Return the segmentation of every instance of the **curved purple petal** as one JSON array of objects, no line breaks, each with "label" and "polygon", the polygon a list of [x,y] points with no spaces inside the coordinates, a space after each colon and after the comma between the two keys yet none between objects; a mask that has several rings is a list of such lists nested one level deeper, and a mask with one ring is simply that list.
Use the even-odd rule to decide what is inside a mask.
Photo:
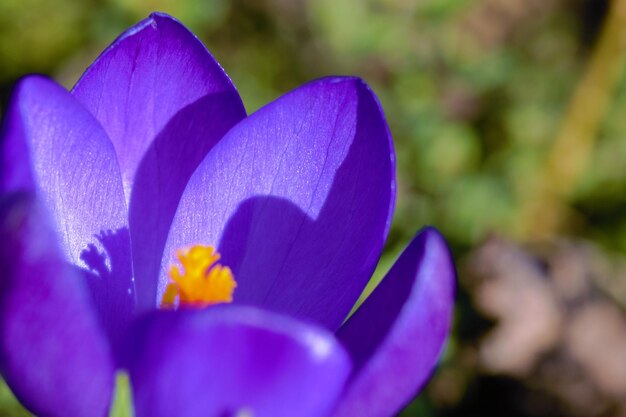
[{"label": "curved purple petal", "polygon": [[137,417],[177,416],[182,417],[218,417],[250,415],[256,417],[292,417],[325,417],[335,403],[350,372],[348,355],[329,332],[250,307],[216,306],[201,311],[155,312],[138,322],[133,331],[136,343],[129,359],[129,368]]},{"label": "curved purple petal", "polygon": [[72,267],[66,263],[41,207],[36,204],[33,197],[23,192],[0,196],[0,327],[0,371],[19,400],[33,413],[44,416],[106,416],[113,387],[114,367],[107,341],[98,324],[84,292],[80,278]]},{"label": "curved purple petal", "polygon": [[134,300],[127,216],[119,170],[113,147],[98,122],[62,87],[50,80],[39,76],[30,76],[21,80],[15,88],[5,120],[0,145],[0,191],[35,191],[52,215],[63,251],[70,262],[84,269],[105,327],[114,340],[120,335],[133,310]]},{"label": "curved purple petal", "polygon": [[346,392],[333,416],[338,417],[358,416],[363,417],[392,416],[416,394],[432,373],[449,333],[453,311],[455,280],[455,272],[450,253],[442,236],[434,228],[426,228],[418,234],[402,254],[382,282],[358,310],[338,331],[337,335],[349,352],[354,362],[354,374]]},{"label": "curved purple petal", "polygon": [[376,97],[366,84],[356,78],[327,78],[312,82],[280,98],[236,125],[207,156],[189,181],[174,219],[164,254],[157,303],[168,280],[164,273],[177,248],[199,243],[219,246],[223,262],[232,269],[239,284],[235,293],[235,302],[254,305],[300,318],[312,320],[334,330],[340,325],[365,285],[379,257],[389,226],[395,198],[394,155],[387,125]]},{"label": "curved purple petal", "polygon": [[159,263],[169,228],[180,197],[190,176],[209,150],[231,127],[246,115],[239,95],[223,70],[198,39],[175,19],[164,14],[155,13],[121,35],[89,68],[71,92],[100,121],[114,145],[121,168],[126,197],[129,202],[131,230],[138,302],[141,309],[154,308],[155,279],[159,271]]},{"label": "curved purple petal", "polygon": [[127,200],[130,195],[136,172],[143,157],[155,138],[175,115],[185,107],[210,94],[221,93],[236,93],[232,84],[220,66],[196,37],[180,23],[170,16],[160,13],[154,13],[123,33],[113,44],[108,47],[88,69],[71,92],[101,123],[113,143],[119,159]]}]

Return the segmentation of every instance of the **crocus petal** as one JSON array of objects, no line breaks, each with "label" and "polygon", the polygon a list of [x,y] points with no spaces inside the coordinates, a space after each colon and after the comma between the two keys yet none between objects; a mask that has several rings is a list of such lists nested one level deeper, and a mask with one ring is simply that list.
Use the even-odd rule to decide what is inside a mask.
[{"label": "crocus petal", "polygon": [[300,318],[316,321],[334,331],[342,322],[366,283],[380,254],[389,226],[395,196],[394,155],[387,126],[381,109],[372,91],[361,80],[353,78],[327,78],[312,82],[280,98],[239,123],[213,148],[191,178],[176,213],[164,254],[157,303],[162,294],[167,280],[165,270],[174,259],[175,249],[197,243],[219,245],[223,262],[232,269],[238,284],[234,298],[236,303],[252,304]]},{"label": "crocus petal", "polygon": [[230,416],[279,417],[283,416],[316,417],[327,416],[341,391],[350,370],[349,357],[329,332],[293,320],[248,307],[216,306],[201,311],[155,312],[145,317],[133,330],[136,344],[129,360],[136,417],[223,417]]},{"label": "crocus petal", "polygon": [[15,88],[5,121],[0,144],[0,189],[4,192],[26,190],[36,192],[52,215],[63,251],[70,262],[85,269],[104,323],[113,338],[120,333],[133,308],[134,300],[127,216],[119,168],[112,145],[98,122],[62,87],[50,80],[39,76],[30,76],[23,79]]},{"label": "crocus petal", "polygon": [[121,167],[126,197],[129,202],[130,226],[138,302],[141,311],[154,307],[155,278],[158,274],[162,252],[170,225],[180,197],[190,176],[207,153],[230,128],[246,115],[239,95],[223,70],[198,39],[175,19],[165,14],[155,13],[120,36],[92,65],[74,88],[73,93],[102,124],[113,142]]},{"label": "crocus petal", "polygon": [[357,311],[340,329],[337,334],[348,350],[355,364],[355,371],[345,395],[333,417],[371,417],[392,416],[416,394],[432,373],[450,329],[454,301],[455,273],[451,257],[443,237],[434,229],[426,228],[410,243],[379,286]]},{"label": "crocus petal", "polygon": [[113,383],[114,368],[106,339],[99,326],[82,287],[81,278],[64,259],[42,209],[29,194],[4,194],[0,199],[0,326],[0,372],[21,402],[37,416],[106,416],[109,405]]},{"label": "crocus petal", "polygon": [[[87,70],[71,92],[99,120],[113,143],[119,159],[127,200],[130,195],[135,176],[143,157],[155,138],[178,112],[208,95],[224,93],[237,95],[232,84],[220,66],[196,37],[173,17],[160,13],[154,13],[123,33]],[[179,140],[182,145],[186,139],[182,134]]]}]

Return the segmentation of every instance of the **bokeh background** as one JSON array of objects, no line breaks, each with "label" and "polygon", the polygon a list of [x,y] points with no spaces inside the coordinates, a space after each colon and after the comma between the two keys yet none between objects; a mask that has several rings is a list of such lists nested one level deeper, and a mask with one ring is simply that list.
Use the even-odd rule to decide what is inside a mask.
[{"label": "bokeh background", "polygon": [[[458,262],[459,284],[455,328],[441,364],[426,390],[400,415],[414,416],[626,416],[626,116],[626,0],[0,0],[0,96],[3,109],[13,84],[20,75],[35,72],[49,74],[70,88],[87,65],[123,30],[155,10],[170,12],[196,33],[206,44],[232,78],[250,112],[310,79],[332,74],[351,74],[363,77],[380,97],[396,144],[399,190],[396,214],[387,248],[370,290],[416,231],[425,224],[435,224],[448,238]],[[25,416],[7,388],[0,384],[0,415]]]}]

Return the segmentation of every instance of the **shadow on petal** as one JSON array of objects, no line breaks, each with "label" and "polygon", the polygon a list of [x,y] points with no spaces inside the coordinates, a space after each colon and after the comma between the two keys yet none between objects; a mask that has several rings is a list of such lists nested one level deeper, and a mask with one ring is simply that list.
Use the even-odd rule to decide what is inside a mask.
[{"label": "shadow on petal", "polygon": [[128,249],[128,243],[130,238],[128,228],[124,227],[114,230],[105,230],[95,236],[97,243],[90,243],[80,254],[80,258],[86,265],[88,269],[78,268],[85,278],[96,310],[102,325],[106,331],[112,346],[116,347],[121,341],[131,320],[136,305],[134,282],[132,278],[131,255]]},{"label": "shadow on petal", "polygon": [[[254,178],[257,169],[268,170],[269,162],[278,166],[270,180],[269,194],[252,195],[239,201],[233,210],[210,207],[211,203],[205,203],[206,216],[212,216],[210,220],[202,219],[201,204],[185,205],[183,213],[186,230],[176,226],[177,235],[169,238],[187,245],[201,242],[212,244],[221,213],[226,220],[222,230],[218,231],[223,263],[233,269],[238,285],[234,302],[253,305],[323,325],[332,331],[336,330],[345,318],[370,277],[380,254],[389,226],[395,194],[395,183],[392,175],[393,155],[390,151],[386,128],[377,103],[369,89],[358,80],[347,79],[333,85],[334,80],[319,81],[347,94],[343,101],[352,100],[352,112],[342,109],[331,118],[327,142],[318,139],[320,150],[303,141],[319,131],[302,132],[302,127],[280,124],[278,134],[292,136],[286,139],[282,154],[268,156],[268,162],[259,162],[258,155],[268,151],[259,145],[237,144],[228,150],[242,158],[235,164],[253,180],[251,185],[239,182],[251,180],[223,178],[236,190],[224,190],[228,204],[253,190],[266,188],[265,179]],[[237,126],[243,136],[248,135],[264,145],[267,125],[277,121],[270,106],[254,123],[250,121],[254,115]],[[197,195],[208,192],[212,184],[199,179]],[[301,119],[311,119],[317,124],[315,112],[310,109]],[[323,154],[319,160],[308,162],[306,152],[318,157],[321,150]],[[316,172],[315,176],[295,178],[308,170]],[[283,100],[293,99],[288,94]],[[252,127],[242,126],[247,121]]]},{"label": "shadow on petal", "polygon": [[129,207],[129,219],[132,238],[132,251],[139,312],[155,308],[154,301],[161,258],[169,229],[181,196],[190,177],[204,157],[231,127],[246,115],[238,95],[235,90],[207,95],[185,107],[176,114],[156,137],[147,150],[137,170]]}]

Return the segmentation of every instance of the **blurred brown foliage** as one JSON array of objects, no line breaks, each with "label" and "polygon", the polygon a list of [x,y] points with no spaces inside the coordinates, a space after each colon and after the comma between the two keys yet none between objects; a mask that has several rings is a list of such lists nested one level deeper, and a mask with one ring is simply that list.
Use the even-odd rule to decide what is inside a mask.
[{"label": "blurred brown foliage", "polygon": [[519,383],[521,402],[509,404],[517,415],[626,416],[626,319],[623,314],[626,304],[626,259],[618,256],[610,256],[591,243],[579,241],[561,240],[537,247],[523,247],[501,237],[491,237],[468,256],[465,268],[466,284],[471,291],[474,304],[481,313],[495,321],[494,325],[483,337],[464,347],[473,352],[474,365],[482,374],[504,376]]}]

